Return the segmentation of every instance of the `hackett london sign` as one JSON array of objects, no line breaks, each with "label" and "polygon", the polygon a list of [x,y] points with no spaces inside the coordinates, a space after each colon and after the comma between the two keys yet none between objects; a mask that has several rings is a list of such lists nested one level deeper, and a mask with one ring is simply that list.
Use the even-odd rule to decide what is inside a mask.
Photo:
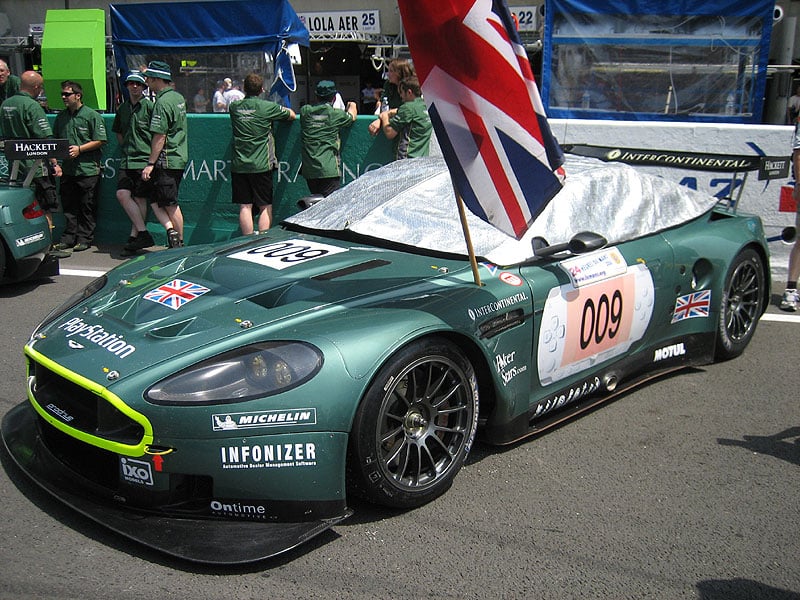
[{"label": "hackett london sign", "polygon": [[66,158],[68,155],[68,150],[69,144],[67,139],[47,139],[28,139],[6,140],[4,144],[4,151],[5,155],[8,160],[19,160],[43,158]]}]

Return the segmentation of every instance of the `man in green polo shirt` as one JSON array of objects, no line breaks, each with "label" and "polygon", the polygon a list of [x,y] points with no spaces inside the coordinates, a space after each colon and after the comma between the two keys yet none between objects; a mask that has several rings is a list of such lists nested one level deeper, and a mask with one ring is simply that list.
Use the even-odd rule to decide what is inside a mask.
[{"label": "man in green polo shirt", "polygon": [[332,103],[336,97],[337,91],[333,81],[322,80],[316,86],[317,104],[302,106],[300,112],[302,151],[302,160],[301,173],[306,180],[311,193],[327,196],[341,186],[340,143],[339,133],[343,128],[348,127],[355,121],[358,109],[354,102],[348,102],[345,111],[333,107]]},{"label": "man in green polo shirt", "polygon": [[148,203],[152,195],[151,183],[143,181],[141,174],[149,159],[152,136],[149,129],[153,110],[153,102],[143,94],[146,88],[144,76],[138,71],[133,71],[126,76],[125,85],[128,91],[128,99],[118,107],[111,130],[116,134],[122,154],[116,197],[132,223],[131,234],[122,252],[123,255],[133,255],[139,250],[153,246],[154,241],[145,224]]},{"label": "man in green polo shirt", "polygon": [[76,252],[87,250],[92,245],[96,224],[97,202],[101,173],[101,148],[107,139],[106,131],[102,115],[82,103],[82,86],[76,82],[68,80],[61,83],[61,96],[67,108],[56,116],[53,128],[54,136],[58,138],[66,138],[69,144],[68,157],[63,162],[60,190],[65,220],[65,227],[59,243],[54,246],[55,250],[67,250],[71,248]]},{"label": "man in green polo shirt", "polygon": [[[0,129],[3,139],[17,139],[52,138],[52,130],[42,107],[35,99],[41,92],[43,87],[43,77],[35,71],[25,71],[20,78],[20,90],[0,105]],[[33,178],[35,196],[47,219],[50,229],[53,229],[52,214],[58,207],[57,193],[54,179],[49,172],[42,172]],[[61,176],[60,168],[56,159],[49,159],[52,175]],[[32,161],[22,161],[23,178],[34,165]]]},{"label": "man in green polo shirt", "polygon": [[263,232],[270,228],[272,217],[273,189],[273,171],[278,163],[275,151],[275,143],[272,131],[272,121],[293,121],[296,116],[293,111],[274,102],[258,98],[263,91],[263,77],[255,73],[250,73],[245,77],[244,84],[245,98],[232,102],[229,106],[233,137],[232,176],[232,202],[239,205],[239,222],[242,233],[248,235],[254,233],[254,207],[258,213],[258,231]]},{"label": "man in green polo shirt", "polygon": [[421,96],[421,91],[418,79],[414,76],[401,80],[398,87],[404,103],[399,108],[380,113],[381,128],[388,139],[394,139],[395,159],[401,159],[428,156],[432,129],[432,124],[425,104]]},{"label": "man in green polo shirt", "polygon": [[151,206],[156,217],[166,230],[168,247],[176,247],[183,246],[184,219],[178,202],[179,189],[184,170],[188,162],[188,145],[186,107],[186,99],[173,88],[170,65],[162,61],[151,61],[143,73],[148,86],[156,95],[150,126],[152,137],[150,154],[141,176],[144,181],[151,181],[153,185],[153,196],[151,200]]},{"label": "man in green polo shirt", "polygon": [[132,224],[130,236],[122,251],[122,255],[129,256],[143,249],[154,245],[154,241],[145,224],[148,202],[152,195],[151,184],[142,180],[141,173],[149,159],[152,136],[149,129],[153,108],[153,102],[144,96],[146,85],[144,77],[139,71],[131,71],[124,81],[129,97],[117,109],[112,126],[122,153],[117,188],[116,197]]},{"label": "man in green polo shirt", "polygon": [[4,60],[0,59],[0,104],[9,98],[13,97],[20,89],[21,80],[18,76],[11,74],[8,65]]}]

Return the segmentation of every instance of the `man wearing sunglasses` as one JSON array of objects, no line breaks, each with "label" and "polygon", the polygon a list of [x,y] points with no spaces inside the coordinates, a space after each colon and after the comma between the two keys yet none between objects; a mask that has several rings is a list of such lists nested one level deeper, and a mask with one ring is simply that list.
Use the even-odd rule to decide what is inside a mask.
[{"label": "man wearing sunglasses", "polygon": [[62,162],[61,197],[65,220],[65,228],[59,243],[53,247],[57,250],[72,250],[76,252],[87,250],[93,243],[96,221],[98,191],[101,177],[101,148],[108,138],[102,116],[96,111],[84,105],[82,101],[82,88],[79,83],[67,80],[61,83],[61,96],[66,108],[57,115],[53,128],[55,138],[66,138],[69,144],[68,157]]}]

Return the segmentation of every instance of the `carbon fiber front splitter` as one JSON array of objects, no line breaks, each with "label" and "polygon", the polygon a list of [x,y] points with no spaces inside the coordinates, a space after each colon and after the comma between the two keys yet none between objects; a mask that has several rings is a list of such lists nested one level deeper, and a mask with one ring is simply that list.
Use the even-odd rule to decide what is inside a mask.
[{"label": "carbon fiber front splitter", "polygon": [[84,495],[92,484],[57,460],[45,446],[39,435],[35,412],[28,402],[23,402],[7,413],[2,421],[1,431],[4,444],[19,467],[36,483],[60,501],[100,524],[128,538],[169,555],[194,562],[219,565],[245,564],[265,559],[294,548],[327,530],[351,515],[352,511],[348,509],[340,517],[306,522],[280,523],[181,518],[169,517],[125,509],[118,505],[94,501]]}]

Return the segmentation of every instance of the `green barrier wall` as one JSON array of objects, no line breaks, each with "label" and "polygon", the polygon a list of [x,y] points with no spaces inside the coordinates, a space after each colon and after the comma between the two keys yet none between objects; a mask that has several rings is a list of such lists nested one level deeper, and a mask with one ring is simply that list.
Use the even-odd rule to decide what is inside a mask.
[{"label": "green barrier wall", "polygon": [[[229,115],[201,115],[189,114],[188,118],[189,134],[189,161],[180,189],[180,203],[185,222],[184,235],[186,244],[197,244],[229,239],[238,235],[238,206],[231,203],[231,128]],[[301,158],[300,124],[298,119],[291,123],[276,123],[274,127],[279,165],[275,180],[273,214],[275,223],[298,212],[297,199],[310,194],[304,179],[299,173]],[[119,172],[120,154],[115,135],[110,131],[114,115],[103,115],[110,138],[103,151],[104,170],[100,193],[98,220],[95,243],[125,243],[130,232],[130,223],[116,199],[116,185]],[[384,165],[392,159],[392,143],[382,134],[372,137],[367,128],[374,117],[360,115],[351,128],[345,130],[342,135],[343,182],[347,183],[364,173]],[[150,212],[147,227],[159,244],[167,243],[164,230]],[[56,240],[63,225],[63,217],[55,214]]]}]

